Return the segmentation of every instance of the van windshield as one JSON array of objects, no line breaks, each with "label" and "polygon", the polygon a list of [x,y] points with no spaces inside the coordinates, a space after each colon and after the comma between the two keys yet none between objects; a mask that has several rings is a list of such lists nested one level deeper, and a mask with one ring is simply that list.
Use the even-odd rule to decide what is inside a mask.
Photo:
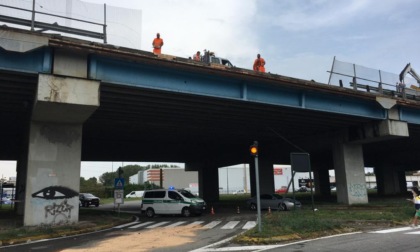
[{"label": "van windshield", "polygon": [[179,190],[179,194],[180,193],[184,196],[188,198],[196,198],[196,196],[195,196],[190,192],[186,190]]}]

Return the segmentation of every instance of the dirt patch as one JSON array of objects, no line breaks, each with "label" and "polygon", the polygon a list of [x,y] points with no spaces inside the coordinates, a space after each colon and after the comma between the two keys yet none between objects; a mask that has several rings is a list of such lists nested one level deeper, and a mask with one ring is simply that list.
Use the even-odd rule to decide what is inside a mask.
[{"label": "dirt patch", "polygon": [[138,232],[128,232],[113,238],[108,238],[104,241],[91,243],[83,246],[62,250],[64,252],[76,252],[99,251],[103,252],[126,251],[148,251],[159,248],[175,247],[180,245],[194,242],[194,238],[197,236],[197,232],[200,228],[199,226],[187,228],[185,227],[161,228]]}]

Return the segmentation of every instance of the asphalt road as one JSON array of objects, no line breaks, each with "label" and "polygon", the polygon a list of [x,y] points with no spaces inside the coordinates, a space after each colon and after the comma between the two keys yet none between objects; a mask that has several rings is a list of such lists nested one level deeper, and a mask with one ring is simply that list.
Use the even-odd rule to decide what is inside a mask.
[{"label": "asphalt road", "polygon": [[[159,252],[170,251],[189,251],[207,246],[214,243],[236,235],[256,225],[256,213],[246,210],[238,214],[237,209],[216,209],[214,214],[206,214],[186,218],[181,216],[156,216],[153,218],[148,218],[144,215],[139,215],[139,203],[136,201],[130,201],[120,206],[120,211],[133,213],[138,216],[137,220],[127,224],[115,227],[110,229],[92,233],[75,236],[31,242],[12,246],[0,247],[0,251],[12,251],[16,252],[39,251],[45,252],[60,251],[66,249],[77,249],[83,251],[94,251],[96,246],[100,243],[111,239],[120,238],[132,234],[143,234],[155,230],[157,243],[153,245],[153,250],[146,250]],[[183,244],[179,244],[175,247],[165,246],[163,236],[159,243],[159,236],[163,230],[170,233],[171,228],[179,228],[186,229],[191,228],[200,226],[199,230],[194,230],[194,241]],[[108,204],[93,209],[102,210],[107,210],[114,209],[113,204]],[[144,247],[140,239],[138,243],[139,248]]]},{"label": "asphalt road", "polygon": [[[287,242],[283,244],[254,246],[240,246],[233,244],[229,244],[228,240],[256,224],[256,214],[247,210],[237,213],[235,209],[216,209],[215,214],[205,214],[201,216],[187,218],[180,216],[159,216],[152,218],[148,218],[143,215],[139,216],[137,220],[129,224],[94,233],[35,242],[14,246],[0,247],[0,251],[13,251],[17,252],[38,251],[48,252],[53,251],[59,251],[71,248],[83,251],[97,251],[97,245],[101,242],[113,239],[118,239],[134,233],[141,235],[150,230],[156,230],[156,240],[159,241],[159,235],[164,234],[163,230],[169,230],[176,227],[186,229],[194,225],[200,225],[200,229],[195,234],[193,242],[188,242],[169,247],[156,241],[152,249],[146,251],[162,252],[192,251],[197,252],[220,251],[274,251],[291,252],[320,251],[324,252],[335,251],[352,252],[359,251],[380,252],[393,251],[416,252],[420,251],[420,228],[403,227],[360,233],[354,233],[294,242]],[[120,207],[120,211],[138,213],[137,202],[131,202]],[[113,205],[99,206],[98,210],[113,208]],[[138,240],[133,242],[138,244],[138,248],[142,248],[142,241]],[[144,251],[146,250],[135,249],[126,251]]]}]

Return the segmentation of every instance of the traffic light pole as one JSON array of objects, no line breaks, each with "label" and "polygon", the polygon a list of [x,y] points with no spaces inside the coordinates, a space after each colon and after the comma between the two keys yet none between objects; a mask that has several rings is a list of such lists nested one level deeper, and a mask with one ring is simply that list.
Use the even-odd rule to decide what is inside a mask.
[{"label": "traffic light pole", "polygon": [[258,230],[260,233],[261,231],[261,211],[260,194],[259,177],[258,159],[258,155],[256,155],[255,158],[255,167],[256,185],[257,209]]},{"label": "traffic light pole", "polygon": [[250,152],[253,157],[254,157],[255,163],[255,171],[256,185],[256,189],[257,209],[257,213],[258,227],[258,231],[261,232],[261,210],[260,195],[259,176],[258,157],[258,152],[259,154],[258,147],[258,142],[256,141],[254,141],[253,145],[250,146]]}]

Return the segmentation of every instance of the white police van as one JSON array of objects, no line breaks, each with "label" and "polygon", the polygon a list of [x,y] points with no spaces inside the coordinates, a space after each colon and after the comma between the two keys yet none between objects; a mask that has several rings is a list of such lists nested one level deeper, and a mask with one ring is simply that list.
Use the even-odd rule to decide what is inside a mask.
[{"label": "white police van", "polygon": [[201,215],[206,209],[206,204],[204,200],[194,195],[190,192],[186,190],[182,189],[155,189],[153,190],[149,190],[144,192],[143,199],[141,202],[141,212],[145,212],[146,216],[150,218],[157,214],[161,215],[168,214],[180,214],[186,217],[188,217],[194,214],[197,215]]}]

